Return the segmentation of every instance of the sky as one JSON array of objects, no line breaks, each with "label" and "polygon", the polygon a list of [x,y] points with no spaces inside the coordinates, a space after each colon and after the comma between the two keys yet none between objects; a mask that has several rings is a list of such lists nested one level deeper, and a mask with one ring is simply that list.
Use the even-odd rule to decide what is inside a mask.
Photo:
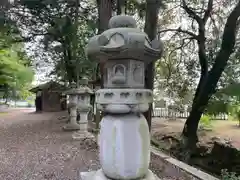
[{"label": "sky", "polygon": [[[38,48],[39,40],[43,37],[37,37],[36,40],[37,41],[25,43],[25,48],[28,56],[33,59],[33,65],[35,72],[34,79],[32,83],[34,86],[37,85],[44,83],[52,79],[49,75],[49,73],[53,70],[54,66],[53,62],[51,61],[50,57],[49,57],[42,53],[43,49],[38,50],[40,49]],[[35,57],[35,53],[33,53],[37,51],[40,54],[36,56]],[[42,58],[47,59],[48,62],[45,62]]]}]

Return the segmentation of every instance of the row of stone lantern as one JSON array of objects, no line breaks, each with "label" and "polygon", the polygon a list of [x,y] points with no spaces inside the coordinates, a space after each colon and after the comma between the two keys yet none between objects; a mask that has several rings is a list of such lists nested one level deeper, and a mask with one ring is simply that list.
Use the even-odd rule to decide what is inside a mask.
[{"label": "row of stone lantern", "polygon": [[[78,139],[91,138],[95,137],[90,133],[88,131],[88,114],[91,110],[92,108],[90,104],[90,97],[93,93],[93,92],[88,86],[88,81],[85,77],[79,82],[80,86],[78,87],[73,87],[74,85],[69,90],[64,93],[69,96],[69,101],[68,105],[69,113],[69,120],[67,124],[62,128],[65,130],[70,131],[79,130],[76,132],[72,135],[73,139]],[[79,117],[79,122],[78,119],[78,115]]]}]

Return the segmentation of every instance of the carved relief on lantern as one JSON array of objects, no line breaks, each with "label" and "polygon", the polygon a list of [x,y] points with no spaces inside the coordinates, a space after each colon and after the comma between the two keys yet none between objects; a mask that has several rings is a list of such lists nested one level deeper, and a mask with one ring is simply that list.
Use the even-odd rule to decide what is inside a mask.
[{"label": "carved relief on lantern", "polygon": [[69,107],[74,106],[76,106],[78,103],[78,98],[76,94],[69,94]]},{"label": "carved relief on lantern", "polygon": [[96,100],[97,106],[100,110],[111,113],[118,113],[139,112],[143,112],[147,111],[149,107],[149,103],[151,103],[153,98],[151,90],[141,89],[134,89],[126,88],[124,89],[103,89],[99,90],[96,94]]},{"label": "carved relief on lantern", "polygon": [[78,105],[77,105],[79,110],[84,111],[89,111],[91,109],[90,100],[90,95],[93,93],[91,89],[84,85],[81,85],[79,89],[77,89],[78,94],[77,99],[78,97],[77,101],[78,99]]},{"label": "carved relief on lantern", "polygon": [[120,61],[122,62],[120,64],[119,61],[121,60],[112,60],[106,63],[105,67],[104,68],[104,72],[108,74],[104,74],[104,87],[111,88],[118,88],[122,87],[127,88],[143,88],[144,86],[144,62],[136,60],[133,60],[125,59]]},{"label": "carved relief on lantern", "polygon": [[[106,83],[107,84],[109,80],[108,81],[109,77],[109,72],[108,67],[109,66],[105,65],[103,71],[103,77],[104,87],[106,87]],[[100,87],[99,88],[100,90]]]},{"label": "carved relief on lantern", "polygon": [[89,104],[88,101],[88,95],[86,94],[87,95],[83,94],[79,94],[78,96],[78,100],[79,104]]},{"label": "carved relief on lantern", "polygon": [[122,64],[116,64],[115,66],[114,64],[113,71],[113,76],[111,80],[112,82],[112,84],[125,84],[126,82],[126,67]]},{"label": "carved relief on lantern", "polygon": [[131,83],[133,87],[137,87],[140,88],[144,87],[144,62],[140,61],[132,60],[130,62],[130,67],[131,73],[130,71],[130,75],[129,79],[130,78],[132,82]]},{"label": "carved relief on lantern", "polygon": [[113,88],[118,88],[123,86],[127,86],[127,82],[128,68],[126,60],[122,60],[120,64],[118,61],[120,60],[113,61],[115,60],[110,60],[112,61],[107,62],[105,66],[105,72],[107,72],[107,75],[105,77],[106,81],[104,83],[104,87]]},{"label": "carved relief on lantern", "polygon": [[90,95],[88,94],[81,94],[77,97],[79,98],[79,102],[77,107],[80,113],[81,116],[81,113],[85,112],[89,112],[92,108],[92,106],[90,104]]}]

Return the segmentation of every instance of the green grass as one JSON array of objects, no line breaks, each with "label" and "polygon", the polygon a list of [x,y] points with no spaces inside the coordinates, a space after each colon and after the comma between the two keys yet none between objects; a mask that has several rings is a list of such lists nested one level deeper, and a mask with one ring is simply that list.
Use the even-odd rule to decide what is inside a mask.
[{"label": "green grass", "polygon": [[3,115],[7,114],[7,112],[0,112],[0,116]]}]

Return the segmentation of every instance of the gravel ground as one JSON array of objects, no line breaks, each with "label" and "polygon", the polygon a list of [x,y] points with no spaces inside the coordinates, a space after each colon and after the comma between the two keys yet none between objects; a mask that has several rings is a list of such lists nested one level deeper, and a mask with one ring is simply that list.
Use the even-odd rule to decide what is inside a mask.
[{"label": "gravel ground", "polygon": [[78,178],[79,171],[85,171],[98,168],[97,154],[94,149],[90,150],[82,147],[79,141],[72,140],[71,136],[72,132],[64,132],[61,128],[64,123],[62,120],[57,120],[56,115],[57,114],[49,113],[40,114],[30,113],[19,114],[19,112],[16,117],[12,115],[3,119],[0,117],[0,173],[0,180],[68,180],[77,180]]},{"label": "gravel ground", "polygon": [[[95,170],[99,168],[98,155],[96,148],[96,144],[92,143],[88,146],[88,142],[82,143],[80,141],[72,140],[72,132],[64,132],[61,128],[65,123],[64,119],[57,119],[65,114],[61,113],[46,113],[42,114],[30,113],[26,110],[21,112],[12,112],[15,113],[8,116],[0,117],[0,180],[75,180],[79,179],[79,172],[84,171]],[[159,161],[157,156],[152,155],[151,169],[160,177],[175,180],[173,172],[164,170],[161,167],[161,161]],[[167,174],[163,172],[168,172]]]}]

